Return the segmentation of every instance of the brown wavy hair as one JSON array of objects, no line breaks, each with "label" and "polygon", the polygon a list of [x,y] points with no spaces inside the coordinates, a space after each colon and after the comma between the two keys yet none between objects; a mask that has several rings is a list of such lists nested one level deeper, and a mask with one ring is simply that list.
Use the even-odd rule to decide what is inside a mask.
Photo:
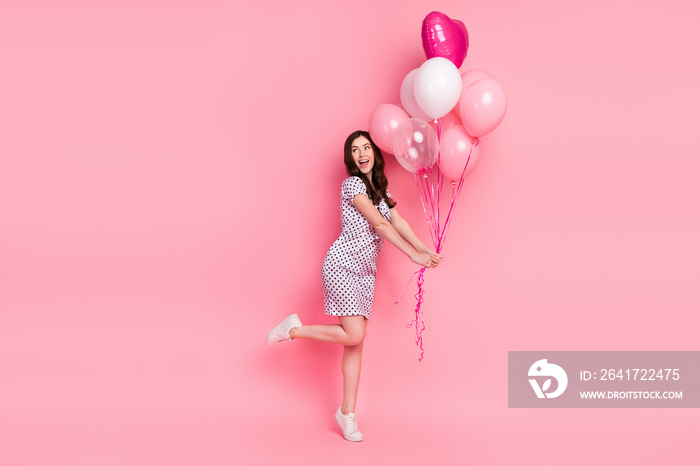
[{"label": "brown wavy hair", "polygon": [[[360,177],[367,188],[367,192],[374,205],[378,205],[383,197],[389,207],[392,208],[397,204],[394,200],[387,196],[388,180],[384,172],[385,162],[381,151],[373,141],[367,131],[358,130],[350,134],[345,142],[344,149],[344,161],[348,175]],[[372,148],[374,155],[374,165],[371,173],[372,177],[372,182],[370,182],[366,175],[361,172],[355,162],[352,155],[352,142],[359,137],[365,137],[369,142]]]}]

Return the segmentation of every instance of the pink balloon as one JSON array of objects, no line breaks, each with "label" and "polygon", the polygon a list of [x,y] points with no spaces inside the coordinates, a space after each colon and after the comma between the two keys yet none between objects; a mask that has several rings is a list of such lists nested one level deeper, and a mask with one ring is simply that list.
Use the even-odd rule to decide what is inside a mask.
[{"label": "pink balloon", "polygon": [[499,83],[495,80],[491,78],[484,78],[474,82],[463,92],[459,103],[462,122],[468,133],[475,137],[480,137],[489,133],[499,125],[504,117],[506,111],[507,105],[505,93]]},{"label": "pink balloon", "polygon": [[390,104],[381,104],[374,109],[370,115],[368,127],[370,135],[375,143],[383,152],[391,154],[393,151],[392,146],[394,133],[397,127],[404,121],[409,119],[408,114],[398,106]]},{"label": "pink balloon", "polygon": [[[487,78],[491,78],[491,75],[487,72],[481,69],[471,69],[461,73],[462,85],[462,92],[468,88],[471,84],[480,79]],[[455,108],[456,113],[461,116],[460,109],[460,105],[456,105]]]},{"label": "pink balloon", "polygon": [[421,119],[425,121],[430,121],[432,120],[420,107],[416,100],[414,90],[414,82],[415,76],[419,70],[418,67],[407,74],[402,83],[400,91],[401,104],[410,117]]},{"label": "pink balloon", "polygon": [[468,134],[465,128],[461,124],[451,128],[443,134],[440,140],[440,154],[438,162],[438,166],[440,170],[447,179],[451,181],[459,181],[463,174],[465,176],[473,170],[479,156],[479,141]]},{"label": "pink balloon", "polygon": [[[455,111],[456,107],[455,109],[443,117],[439,119],[440,123],[440,134],[444,134],[447,130],[454,126],[459,125],[463,125],[460,118]],[[433,119],[429,124],[437,131],[438,126]]]},{"label": "pink balloon", "polygon": [[441,12],[433,11],[427,15],[423,21],[421,33],[423,46],[427,59],[438,57],[446,58],[453,62],[458,69],[466,57],[469,44],[469,39],[467,30],[464,24],[458,20],[453,20]]},{"label": "pink balloon", "polygon": [[393,142],[393,150],[396,158],[403,168],[413,173],[419,173],[430,170],[435,163],[438,155],[439,147],[437,135],[431,126],[423,120],[412,118],[401,123],[394,133]]},{"label": "pink balloon", "polygon": [[463,86],[465,88],[472,84],[476,81],[485,78],[493,78],[489,73],[482,69],[471,69],[464,71],[461,75]]}]

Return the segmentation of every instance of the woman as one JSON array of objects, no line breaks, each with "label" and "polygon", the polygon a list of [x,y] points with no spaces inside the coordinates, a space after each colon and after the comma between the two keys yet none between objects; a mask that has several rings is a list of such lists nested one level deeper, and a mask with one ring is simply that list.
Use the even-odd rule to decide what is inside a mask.
[{"label": "woman", "polygon": [[266,340],[268,344],[295,339],[308,339],[344,345],[342,364],[343,381],[343,403],[334,416],[348,441],[360,441],[364,438],[357,428],[355,409],[360,374],[362,350],[373,299],[376,274],[377,255],[382,247],[384,237],[404,253],[414,262],[423,267],[436,267],[442,257],[431,250],[422,243],[396,209],[396,204],[387,190],[388,183],[384,170],[384,158],[366,131],[355,131],[345,141],[344,158],[347,172],[350,176],[343,181],[341,187],[341,234],[328,251],[322,266],[322,277],[325,313],[339,317],[340,325],[302,325],[296,313],[290,316],[268,333]]}]

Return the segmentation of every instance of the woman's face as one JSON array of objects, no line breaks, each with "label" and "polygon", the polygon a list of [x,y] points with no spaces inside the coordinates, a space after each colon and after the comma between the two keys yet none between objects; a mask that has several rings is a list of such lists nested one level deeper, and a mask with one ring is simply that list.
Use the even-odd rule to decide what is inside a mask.
[{"label": "woman's face", "polygon": [[351,151],[354,162],[362,173],[369,177],[374,165],[374,153],[371,145],[368,139],[363,136],[360,136],[352,142]]}]

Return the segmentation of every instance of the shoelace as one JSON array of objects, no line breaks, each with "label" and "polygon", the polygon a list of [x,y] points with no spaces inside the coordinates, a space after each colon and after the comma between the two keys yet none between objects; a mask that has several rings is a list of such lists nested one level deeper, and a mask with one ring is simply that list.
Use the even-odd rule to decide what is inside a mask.
[{"label": "shoelace", "polygon": [[349,434],[357,432],[356,418],[353,416],[348,415],[347,418],[348,418],[347,429],[347,430]]}]

